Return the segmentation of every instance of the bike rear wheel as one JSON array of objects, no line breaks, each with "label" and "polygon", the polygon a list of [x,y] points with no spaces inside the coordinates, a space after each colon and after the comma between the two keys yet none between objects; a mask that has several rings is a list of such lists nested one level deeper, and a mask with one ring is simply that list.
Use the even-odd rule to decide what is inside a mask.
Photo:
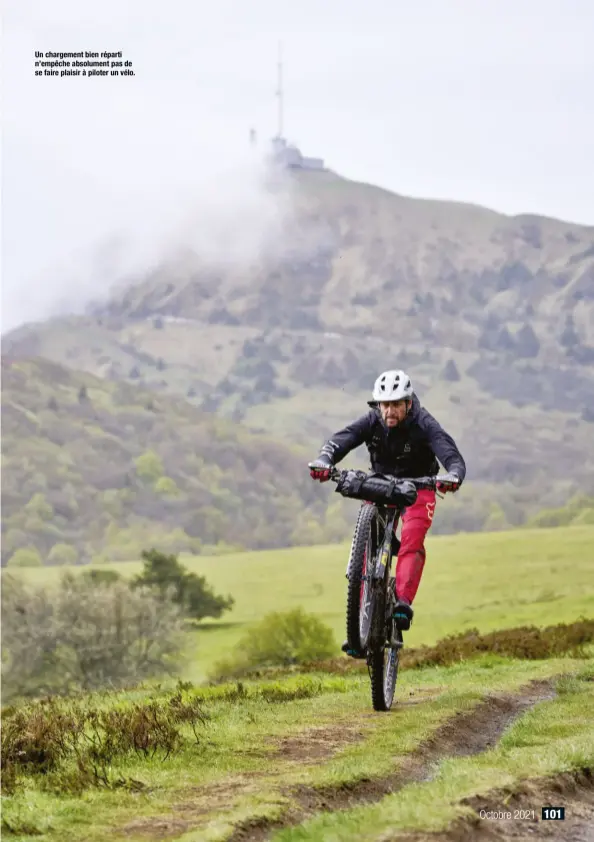
[{"label": "bike rear wheel", "polygon": [[375,505],[365,504],[360,509],[352,544],[349,564],[346,621],[346,632],[349,649],[363,654],[369,642],[374,608],[372,601],[373,594],[370,588],[370,581],[365,578],[377,551],[377,511]]},{"label": "bike rear wheel", "polygon": [[399,650],[384,646],[373,650],[369,662],[373,708],[377,711],[386,712],[390,710],[393,703],[398,672],[399,660]]}]

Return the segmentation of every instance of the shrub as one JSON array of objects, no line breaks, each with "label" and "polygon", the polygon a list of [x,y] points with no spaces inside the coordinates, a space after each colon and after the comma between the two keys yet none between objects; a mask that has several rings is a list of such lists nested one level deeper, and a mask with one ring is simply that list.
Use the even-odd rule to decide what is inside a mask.
[{"label": "shrub", "polygon": [[579,514],[575,516],[571,522],[571,525],[594,525],[594,507],[586,508],[581,510]]},{"label": "shrub", "polygon": [[207,721],[199,698],[187,695],[179,685],[177,691],[167,694],[165,698],[108,706],[94,706],[92,700],[66,701],[54,698],[24,705],[8,711],[3,716],[1,756],[3,775],[3,791],[10,794],[19,788],[26,777],[40,778],[43,788],[63,792],[80,793],[89,786],[144,788],[143,783],[116,775],[113,768],[119,760],[131,755],[150,759],[158,755],[162,761],[181,749],[186,741],[181,727],[186,725],[191,728],[196,743],[201,737],[198,727]]},{"label": "shrub", "polygon": [[274,612],[269,614],[247,631],[237,646],[238,656],[234,659],[219,663],[216,668],[219,677],[224,676],[241,675],[252,670],[276,666],[288,666],[322,660],[335,654],[338,648],[331,628],[313,614],[306,613],[303,608],[299,607],[287,612]]},{"label": "shrub", "polygon": [[54,588],[36,587],[10,575],[4,577],[2,592],[2,620],[3,648],[2,677],[5,696],[48,694],[126,685],[176,670],[183,647],[183,619],[178,607],[170,602],[165,605],[144,587],[131,591],[125,582],[94,581],[89,576],[66,573]]},{"label": "shrub", "polygon": [[117,571],[109,569],[88,569],[79,574],[93,584],[98,585],[108,583],[112,583],[117,581],[121,581],[122,577]]}]

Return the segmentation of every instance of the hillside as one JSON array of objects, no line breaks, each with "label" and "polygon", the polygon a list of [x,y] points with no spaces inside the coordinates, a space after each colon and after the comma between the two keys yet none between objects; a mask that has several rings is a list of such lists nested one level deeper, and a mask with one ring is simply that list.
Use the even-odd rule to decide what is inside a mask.
[{"label": "hillside", "polygon": [[[74,547],[76,552],[54,549],[53,562],[87,560],[98,554],[113,559],[138,557],[139,550],[153,544],[171,551],[201,551],[232,546],[251,548],[285,546],[301,541],[308,543],[325,522],[329,497],[311,482],[305,464],[308,454],[253,433],[216,416],[203,413],[181,399],[163,398],[129,384],[109,382],[41,359],[8,362],[4,358],[2,408],[2,564],[20,547],[35,546],[45,561],[56,544]],[[346,526],[335,513],[335,523],[343,533]]]},{"label": "hillside", "polygon": [[[560,528],[545,528],[427,537],[427,564],[415,603],[416,619],[406,637],[407,648],[435,644],[439,639],[478,628],[481,634],[520,625],[545,626],[550,623],[570,623],[581,617],[594,620],[594,594],[591,588],[591,548],[594,544],[594,523]],[[223,558],[205,554],[197,556],[183,555],[181,559],[188,570],[205,577],[218,593],[232,592],[236,603],[220,620],[210,620],[191,632],[190,658],[182,679],[200,682],[213,673],[216,663],[236,650],[244,631],[271,611],[288,611],[302,606],[331,627],[339,644],[344,638],[346,587],[344,572],[349,552],[349,542],[327,546],[300,547],[232,553]],[[18,570],[18,576],[29,583],[51,587],[59,581],[63,568]],[[130,579],[142,571],[142,561],[112,563],[106,567]]]},{"label": "hillside", "polygon": [[518,523],[541,508],[563,504],[573,493],[593,490],[594,458],[591,446],[594,411],[594,228],[533,216],[508,217],[480,207],[456,203],[412,199],[325,173],[303,173],[271,188],[278,192],[280,229],[273,246],[254,264],[214,271],[192,254],[173,255],[140,283],[116,295],[85,317],[61,319],[22,328],[5,337],[3,348],[12,358],[37,354],[111,380],[126,380],[165,394],[184,396],[191,404],[317,451],[322,439],[364,409],[375,375],[390,365],[408,369],[422,401],[456,437],[469,463],[469,477],[477,482],[471,516],[455,520],[455,528],[476,528],[492,517],[491,504],[503,507],[507,522]]}]

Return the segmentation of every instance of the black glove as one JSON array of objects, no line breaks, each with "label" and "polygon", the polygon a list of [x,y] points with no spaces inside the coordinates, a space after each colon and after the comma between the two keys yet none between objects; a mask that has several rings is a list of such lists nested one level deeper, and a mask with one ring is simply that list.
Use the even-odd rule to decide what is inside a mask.
[{"label": "black glove", "polygon": [[457,491],[461,483],[457,474],[451,472],[442,476],[440,481],[437,484],[437,491],[442,493],[449,492],[453,492]]},{"label": "black glove", "polygon": [[322,482],[328,481],[330,478],[330,471],[333,466],[332,464],[325,455],[322,455],[315,460],[309,463],[308,466],[310,469],[310,476],[315,480]]}]

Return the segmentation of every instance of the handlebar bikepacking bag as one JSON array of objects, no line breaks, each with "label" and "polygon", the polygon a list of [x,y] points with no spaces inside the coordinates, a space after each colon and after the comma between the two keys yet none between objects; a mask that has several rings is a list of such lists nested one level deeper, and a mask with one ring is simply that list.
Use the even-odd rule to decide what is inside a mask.
[{"label": "handlebar bikepacking bag", "polygon": [[394,505],[400,508],[405,508],[414,504],[417,498],[418,492],[416,486],[408,480],[399,480],[393,477],[380,474],[367,474],[361,471],[350,470],[343,473],[336,487],[336,491],[345,497],[363,500],[381,505]]}]

